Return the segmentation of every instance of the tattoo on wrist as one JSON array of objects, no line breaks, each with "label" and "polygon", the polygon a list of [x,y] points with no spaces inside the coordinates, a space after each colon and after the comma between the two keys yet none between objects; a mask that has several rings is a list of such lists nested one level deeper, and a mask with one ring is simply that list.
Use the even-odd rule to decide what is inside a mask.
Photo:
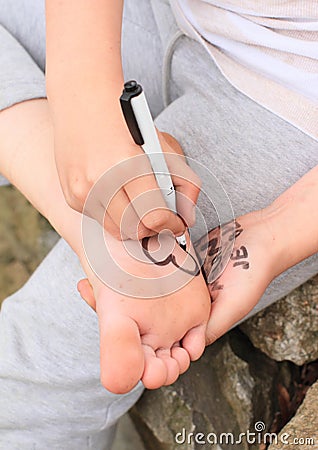
[{"label": "tattoo on wrist", "polygon": [[208,284],[208,286],[210,293],[214,291],[221,290],[225,289],[224,288],[224,285],[219,283],[216,280],[215,282]]},{"label": "tattoo on wrist", "polygon": [[248,270],[250,266],[248,260],[248,252],[246,247],[244,246],[240,246],[239,248],[235,249],[234,250],[231,255],[230,259],[234,262],[233,267],[241,266],[242,268],[243,269]]},{"label": "tattoo on wrist", "polygon": [[231,263],[233,268],[237,267],[247,271],[250,267],[248,251],[247,247],[243,245],[235,247],[235,241],[244,231],[240,223],[236,219],[223,225],[215,228],[209,232],[207,236],[203,237],[194,244],[200,263],[203,275],[208,285],[209,290],[212,296],[212,292],[223,289],[225,286],[217,282],[218,278],[229,263]]}]

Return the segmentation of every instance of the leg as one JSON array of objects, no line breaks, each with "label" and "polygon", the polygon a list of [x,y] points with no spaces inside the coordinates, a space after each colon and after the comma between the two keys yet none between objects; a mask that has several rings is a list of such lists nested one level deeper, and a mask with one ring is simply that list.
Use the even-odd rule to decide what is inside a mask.
[{"label": "leg", "polygon": [[156,117],[163,108],[162,93],[162,72],[163,46],[160,37],[155,17],[149,0],[125,0],[122,42],[122,57],[125,80],[136,79],[144,88],[152,114]]},{"label": "leg", "polygon": [[[125,0],[122,43],[123,65],[126,80],[133,78],[138,80],[144,87],[152,112],[155,116],[163,109],[161,79],[163,49],[154,15],[149,0],[143,0],[137,1],[133,0]],[[11,2],[0,0],[0,22],[25,49],[43,71],[45,67],[45,0],[18,0]]]},{"label": "leg", "polygon": [[[0,23],[24,48],[33,59],[42,71],[44,71],[45,65],[45,0],[16,0],[13,2],[5,0],[0,0]],[[25,76],[27,72],[23,72],[22,75]]]},{"label": "leg", "polygon": [[[172,60],[170,89],[171,103],[157,118],[157,127],[170,133],[178,139],[187,155],[209,168],[222,184],[230,199],[236,216],[267,206],[280,194],[318,163],[318,142],[249,99],[230,85],[201,46],[187,37],[182,37],[178,42]],[[270,286],[259,303],[250,314],[252,314],[285,295],[317,273],[318,254],[294,267],[276,279]],[[217,217],[211,204],[201,197],[199,206],[206,219],[209,230],[217,225]],[[211,182],[207,174],[203,171],[203,188]]]},{"label": "leg", "polygon": [[[1,136],[2,134],[2,150],[1,161],[2,167],[6,167],[5,173],[11,178],[14,170],[13,179],[25,194],[38,206],[41,211],[45,213],[46,209],[43,205],[43,197],[47,199],[52,199],[50,191],[54,192],[53,199],[53,203],[63,206],[65,203],[61,196],[61,191],[59,187],[53,156],[53,149],[50,130],[51,129],[47,112],[47,102],[43,100],[38,102],[26,102],[2,113]],[[32,183],[28,182],[29,177],[25,178],[26,168],[38,167],[42,169],[37,180],[37,187]],[[182,338],[188,329],[193,328],[196,324],[192,323],[193,315],[186,315],[191,323],[190,326],[183,331],[184,323],[188,323],[180,318],[181,326],[177,332],[177,337],[172,337],[172,341],[171,345]],[[165,364],[172,359],[171,363],[174,363],[174,368],[179,370],[176,366],[176,362],[170,357],[170,344],[167,344],[172,329],[168,327],[169,331],[165,334],[166,338],[164,346],[168,345],[167,350],[159,362]],[[14,164],[11,166],[12,172],[10,177],[10,168],[7,167],[9,156],[9,149],[15,148]],[[59,206],[59,217],[65,217],[63,222],[68,222],[67,213],[62,206],[62,213]],[[108,332],[108,344],[114,349],[119,339],[110,341]],[[20,135],[17,140],[16,136],[12,131],[14,127],[20,128]],[[106,322],[108,317],[111,313],[108,309],[105,314]],[[108,361],[107,362],[109,371],[114,366]],[[119,352],[123,360],[123,356],[127,356],[127,352]],[[147,337],[148,332],[143,332],[143,340]],[[121,333],[121,343],[126,337]],[[199,345],[203,344],[203,334]],[[155,302],[159,309],[160,302]],[[207,316],[207,310],[204,315],[205,321]],[[160,337],[161,335],[160,330],[156,328]],[[162,347],[159,340],[157,347]],[[151,346],[150,341],[144,345]],[[144,308],[142,308],[141,314],[144,315]],[[158,322],[162,324],[158,314]],[[23,147],[21,147],[21,142],[23,138]],[[47,180],[51,180],[49,187]],[[151,316],[151,323],[155,322]],[[120,331],[116,329],[117,336]],[[188,298],[193,300],[193,295]],[[43,194],[39,196],[39,190]],[[205,332],[201,328],[201,334]],[[74,235],[75,226],[72,230]],[[172,307],[171,316],[174,310]],[[102,324],[100,329],[103,331]],[[173,348],[171,352],[175,353]],[[103,350],[101,355],[104,356]],[[183,299],[179,299],[183,303]],[[138,377],[134,384],[138,381]],[[145,307],[144,302],[141,302]],[[182,349],[180,349],[179,356]],[[167,376],[167,383],[169,379]],[[161,385],[165,380],[164,378]]]},{"label": "leg", "polygon": [[1,397],[0,418],[0,446],[9,450],[21,448],[28,450],[33,448],[72,449],[109,449],[113,435],[112,426],[120,416],[126,412],[138,398],[142,391],[142,386],[137,386],[128,396],[117,396],[108,392],[101,386],[99,378],[99,338],[97,318],[93,310],[81,300],[76,290],[76,283],[83,274],[76,256],[64,241],[60,240],[23,288],[6,300],[2,307],[0,317],[0,393]]},{"label": "leg", "polygon": [[[23,448],[27,449],[48,447],[59,449],[110,449],[113,433],[113,424],[140,396],[143,388],[139,385],[128,396],[117,396],[106,392],[99,382],[99,336],[96,316],[90,308],[81,301],[76,290],[76,283],[83,275],[74,254],[64,242],[60,241],[25,287],[4,302],[0,317],[0,340],[2,344],[0,352],[1,403],[0,412],[0,446],[8,449]],[[43,74],[18,42],[1,26],[0,50],[1,108],[5,108],[27,99],[45,97],[45,83]],[[85,322],[85,330],[78,325]]]}]

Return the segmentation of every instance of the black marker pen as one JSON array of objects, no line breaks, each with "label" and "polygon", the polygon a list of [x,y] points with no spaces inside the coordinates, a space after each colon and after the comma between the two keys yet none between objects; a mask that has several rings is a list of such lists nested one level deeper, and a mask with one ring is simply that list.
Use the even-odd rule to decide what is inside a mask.
[{"label": "black marker pen", "polygon": [[[120,101],[123,113],[130,132],[136,144],[142,147],[143,151],[147,154],[157,182],[168,208],[172,211],[176,213],[176,201],[175,190],[172,181],[159,140],[153,121],[142,87],[137,82],[132,80],[125,83],[123,92]],[[182,249],[186,250],[186,237],[183,235],[176,238]]]}]

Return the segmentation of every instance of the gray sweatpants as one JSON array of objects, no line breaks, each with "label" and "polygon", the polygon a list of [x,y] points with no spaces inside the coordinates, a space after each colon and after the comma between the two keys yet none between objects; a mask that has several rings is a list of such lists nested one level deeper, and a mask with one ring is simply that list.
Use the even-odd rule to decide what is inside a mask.
[{"label": "gray sweatpants", "polygon": [[[126,79],[135,78],[144,86],[157,126],[164,131],[169,132],[179,140],[186,154],[209,167],[222,184],[232,203],[236,216],[264,207],[318,163],[318,145],[316,141],[255,103],[232,87],[221,74],[205,50],[197,43],[179,33],[167,0],[126,0],[123,40],[123,56]],[[0,317],[0,450],[56,449],[61,450],[110,449],[114,422],[135,402],[142,392],[142,386],[138,385],[131,393],[121,396],[106,392],[99,383],[99,339],[96,315],[80,298],[76,290],[76,282],[84,275],[74,254],[64,241],[60,240],[23,288],[4,301]],[[0,0],[0,109],[4,108],[24,100],[45,97],[44,67],[45,59],[44,0]],[[274,281],[252,313],[277,300],[318,272],[318,259],[317,254],[287,272]],[[198,203],[210,228],[217,225],[215,212],[203,196]],[[203,187],[209,184],[209,176],[204,176]]]}]

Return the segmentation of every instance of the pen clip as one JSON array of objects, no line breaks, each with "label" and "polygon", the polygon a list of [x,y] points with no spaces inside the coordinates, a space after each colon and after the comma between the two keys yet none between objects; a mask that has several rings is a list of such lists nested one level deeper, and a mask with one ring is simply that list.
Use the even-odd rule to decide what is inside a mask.
[{"label": "pen clip", "polygon": [[131,100],[135,97],[139,96],[143,91],[141,87],[136,81],[132,80],[125,83],[123,92],[120,98],[121,107],[123,112],[124,117],[132,137],[133,137],[135,143],[140,146],[144,145],[144,140],[137,121],[132,107]]}]

